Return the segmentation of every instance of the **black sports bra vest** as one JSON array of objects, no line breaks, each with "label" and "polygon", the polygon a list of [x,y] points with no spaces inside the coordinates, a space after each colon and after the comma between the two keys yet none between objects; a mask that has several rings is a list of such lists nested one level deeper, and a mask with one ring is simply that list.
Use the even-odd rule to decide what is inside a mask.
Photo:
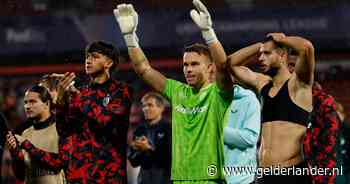
[{"label": "black sports bra vest", "polygon": [[286,121],[306,126],[309,124],[310,113],[293,103],[289,95],[288,84],[289,78],[283,85],[276,95],[272,99],[268,94],[274,83],[270,82],[261,89],[261,95],[263,98],[262,119],[262,123],[266,122],[277,121],[277,120]]}]

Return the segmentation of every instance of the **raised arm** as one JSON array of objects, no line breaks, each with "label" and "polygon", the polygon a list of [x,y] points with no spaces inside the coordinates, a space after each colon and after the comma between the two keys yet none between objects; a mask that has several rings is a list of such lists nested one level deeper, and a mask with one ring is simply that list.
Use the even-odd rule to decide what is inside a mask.
[{"label": "raised arm", "polygon": [[163,92],[165,85],[166,77],[156,70],[152,68],[148,60],[144,54],[138,43],[138,39],[136,33],[137,26],[138,22],[138,15],[131,4],[121,4],[117,6],[117,9],[114,9],[114,14],[125,40],[126,44],[128,48],[128,52],[134,69],[137,74],[152,87],[159,92]]},{"label": "raised arm", "polygon": [[231,90],[233,86],[231,78],[226,66],[227,66],[227,56],[221,44],[217,38],[213,28],[212,27],[212,20],[208,10],[200,0],[193,0],[193,4],[196,9],[191,10],[190,14],[192,19],[196,25],[201,29],[202,35],[206,42],[209,47],[212,57],[217,69],[216,74],[216,81],[218,86],[221,90],[226,91]]},{"label": "raised arm", "polygon": [[231,73],[237,80],[246,85],[253,88],[258,92],[259,92],[261,88],[269,79],[262,74],[261,74],[254,72],[247,67],[243,65],[247,64],[247,60],[252,56],[258,53],[262,43],[256,43],[254,44],[246,47],[239,50],[228,56],[228,63],[229,69]]},{"label": "raised arm", "polygon": [[[55,114],[56,120],[56,129],[60,137],[66,137],[72,134],[74,130],[73,125],[74,127],[76,123],[72,124],[71,122],[78,122],[76,121],[82,118],[80,117],[76,119],[73,119],[74,116],[70,116],[73,114],[77,114],[72,111],[73,108],[70,108],[70,106],[74,106],[72,105],[76,104],[71,101],[72,100],[74,96],[81,96],[77,93],[71,93],[72,85],[75,78],[75,74],[73,73],[68,73],[68,72],[63,75],[64,76],[60,75],[60,76],[55,74],[55,76],[60,77],[61,77],[57,85],[57,98],[56,102],[52,108],[54,108],[56,112]],[[76,111],[78,111],[79,107],[75,107]]]},{"label": "raised arm", "polygon": [[231,67],[236,66],[244,66],[247,62],[249,58],[258,53],[260,48],[261,48],[262,44],[263,43],[258,42],[258,43],[253,44],[243,48],[239,50],[228,56],[228,61]]},{"label": "raised arm", "polygon": [[296,75],[299,80],[300,81],[308,85],[312,85],[314,79],[315,59],[314,48],[312,43],[308,40],[304,38],[296,36],[286,36],[282,33],[271,33],[267,36],[271,36],[275,41],[287,46],[297,51],[299,59],[297,63],[296,62],[295,71]]}]

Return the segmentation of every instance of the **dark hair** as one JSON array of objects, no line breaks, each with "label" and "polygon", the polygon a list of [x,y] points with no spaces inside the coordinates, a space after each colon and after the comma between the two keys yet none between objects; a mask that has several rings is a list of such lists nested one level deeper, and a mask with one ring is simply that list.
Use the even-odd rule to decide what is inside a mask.
[{"label": "dark hair", "polygon": [[45,87],[37,85],[35,85],[33,86],[26,91],[29,92],[34,92],[39,94],[39,98],[40,98],[42,102],[47,103],[50,105],[51,108],[52,102],[52,98],[49,92]]},{"label": "dark hair", "polygon": [[165,101],[163,97],[158,93],[154,92],[149,92],[147,93],[142,97],[141,102],[145,102],[144,101],[149,99],[151,98],[155,99],[157,105],[160,106],[165,106]]},{"label": "dark hair", "polygon": [[206,45],[198,43],[196,43],[185,47],[184,49],[184,53],[187,52],[195,52],[201,55],[202,54],[208,56],[210,60],[211,63],[212,61],[212,56],[209,49]]},{"label": "dark hair", "polygon": [[110,72],[114,70],[117,66],[119,63],[119,50],[111,44],[103,41],[95,41],[88,45],[85,50],[85,54],[96,52],[108,57],[109,58],[113,61],[113,64],[111,68],[110,67]]},{"label": "dark hair", "polygon": [[42,86],[46,87],[47,89],[51,91],[55,90],[55,91],[57,90],[57,86],[59,82],[59,77],[52,76],[48,74],[47,74],[43,76],[42,76],[39,81],[39,85]]},{"label": "dark hair", "polygon": [[277,48],[284,49],[288,49],[286,46],[280,43],[275,41],[272,36],[269,36],[265,38],[263,42],[265,43],[271,41],[274,43]]}]

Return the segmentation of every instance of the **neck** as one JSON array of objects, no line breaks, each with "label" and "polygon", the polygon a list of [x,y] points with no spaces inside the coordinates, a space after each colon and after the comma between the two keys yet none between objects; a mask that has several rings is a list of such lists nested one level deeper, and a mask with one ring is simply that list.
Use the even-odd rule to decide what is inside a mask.
[{"label": "neck", "polygon": [[37,130],[44,129],[48,127],[54,123],[51,119],[50,121],[51,116],[50,115],[45,119],[42,118],[41,120],[37,121],[34,120],[33,122],[33,126],[35,130]]},{"label": "neck", "polygon": [[162,118],[162,116],[160,116],[154,119],[149,121],[149,123],[151,126],[157,124]]},{"label": "neck", "polygon": [[92,81],[95,83],[101,84],[108,80],[110,77],[109,73],[105,72],[102,73],[96,76],[92,76]]},{"label": "neck", "polygon": [[199,90],[207,86],[211,83],[209,80],[207,80],[202,83],[195,86],[194,87],[195,91],[201,91]]},{"label": "neck", "polygon": [[291,74],[288,69],[287,67],[280,67],[282,68],[278,69],[277,74],[272,78],[274,83],[277,84],[282,83],[289,78],[290,78]]},{"label": "neck", "polygon": [[48,111],[44,111],[46,112],[42,113],[39,119],[36,119],[38,120],[33,122],[38,123],[46,121],[50,116],[50,112]]}]

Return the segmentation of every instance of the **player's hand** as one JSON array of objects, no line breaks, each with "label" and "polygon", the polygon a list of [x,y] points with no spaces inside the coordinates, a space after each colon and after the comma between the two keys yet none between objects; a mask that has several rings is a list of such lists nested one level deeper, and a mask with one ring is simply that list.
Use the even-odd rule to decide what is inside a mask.
[{"label": "player's hand", "polygon": [[190,13],[192,19],[198,27],[202,30],[208,30],[212,28],[212,22],[211,17],[207,9],[203,3],[199,0],[193,0],[193,5],[194,5],[196,9],[192,9]]},{"label": "player's hand", "polygon": [[[70,83],[68,90],[70,93],[80,93],[80,91],[74,86],[75,82],[76,81],[74,81]],[[65,75],[66,74],[53,73],[49,75],[49,77],[62,79]]]},{"label": "player's hand", "polygon": [[266,35],[268,36],[266,37],[271,37],[274,41],[279,42],[287,36],[283,33],[270,33]]},{"label": "player's hand", "polygon": [[207,9],[203,3],[199,0],[193,0],[193,4],[195,7],[195,9],[192,9],[190,13],[192,19],[195,24],[201,29],[202,33],[202,35],[208,45],[216,41],[217,39],[216,35],[212,27],[212,20],[208,10]]},{"label": "player's hand", "polygon": [[148,138],[147,138],[144,136],[142,136],[142,137],[136,140],[135,141],[135,147],[138,148],[136,149],[144,152],[148,152],[153,150],[153,148],[149,142]]},{"label": "player's hand", "polygon": [[56,103],[59,105],[64,105],[65,103],[64,96],[65,98],[66,93],[70,91],[71,86],[74,85],[75,74],[73,73],[68,73],[68,72],[64,74],[64,75],[59,81],[57,88],[57,99]]},{"label": "player's hand", "polygon": [[138,15],[136,11],[134,9],[133,5],[129,4],[119,4],[116,9],[113,10],[114,15],[116,20],[117,21],[121,31],[124,36],[124,38],[128,47],[138,47],[138,42],[137,38],[136,33],[138,22]]},{"label": "player's hand", "polygon": [[19,145],[18,144],[18,143],[15,136],[12,134],[13,133],[9,131],[7,135],[6,136],[6,144],[10,151],[12,152],[17,150]]},{"label": "player's hand", "polygon": [[131,4],[119,4],[116,9],[113,10],[113,12],[121,30],[122,34],[131,34],[136,32],[138,21],[138,15]]}]

